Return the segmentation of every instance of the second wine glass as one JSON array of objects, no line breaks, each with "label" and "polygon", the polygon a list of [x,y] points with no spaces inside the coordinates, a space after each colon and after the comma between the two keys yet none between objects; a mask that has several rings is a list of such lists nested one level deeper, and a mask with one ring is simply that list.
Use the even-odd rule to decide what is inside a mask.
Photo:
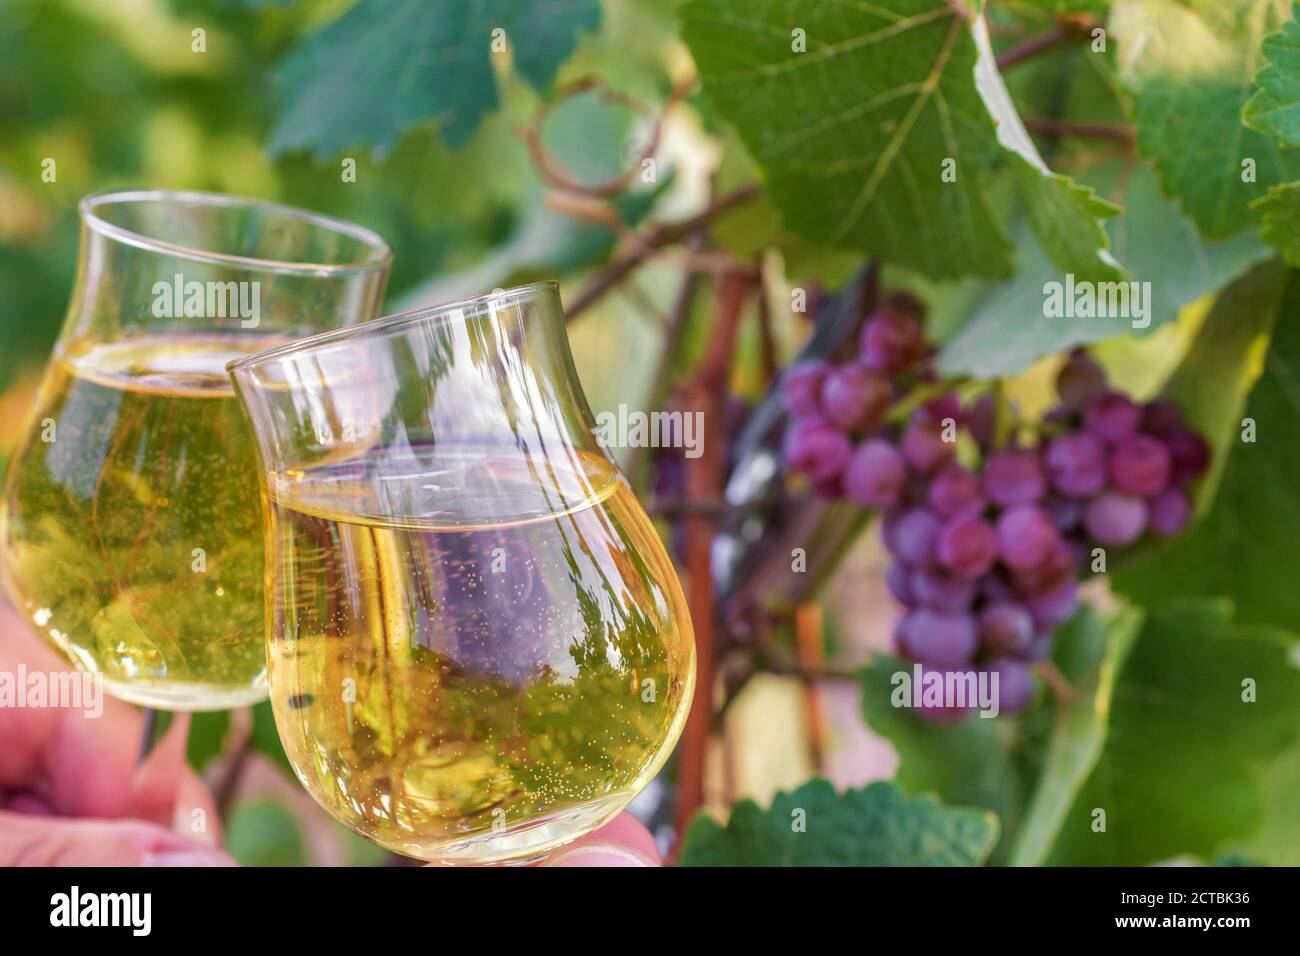
[{"label": "second wine glass", "polygon": [[556,287],[545,282],[323,335],[232,363],[232,375],[253,422],[266,474],[270,694],[281,739],[300,780],[320,803],[346,825],[390,850],[428,860],[478,863],[530,859],[597,827],[626,805],[666,761],[684,722],[694,683],[694,644],[684,597],[659,536],[601,444],[572,364]]}]

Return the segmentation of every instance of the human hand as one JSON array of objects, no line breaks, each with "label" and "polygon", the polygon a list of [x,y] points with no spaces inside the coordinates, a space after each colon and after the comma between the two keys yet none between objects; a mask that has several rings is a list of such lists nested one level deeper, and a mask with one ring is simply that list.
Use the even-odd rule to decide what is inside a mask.
[{"label": "human hand", "polygon": [[[191,866],[234,865],[221,849],[219,814],[210,793],[184,759],[189,716],[177,713],[163,738],[137,767],[137,757],[144,716],[133,707],[107,697],[98,716],[84,708],[0,705],[0,820],[0,866]],[[660,866],[660,856],[649,832],[626,812],[598,830],[552,853],[538,865],[563,867]],[[0,675],[67,673],[69,668],[12,610],[0,605]]]},{"label": "human hand", "polygon": [[143,762],[136,765],[144,716],[131,705],[101,697],[98,715],[84,707],[31,706],[18,679],[21,672],[52,685],[49,678],[70,669],[12,610],[0,605],[0,680],[8,680],[19,695],[15,701],[0,696],[0,866],[140,866],[231,865],[233,861],[221,850],[220,816],[209,792],[185,760],[189,717],[178,713],[161,741]]}]

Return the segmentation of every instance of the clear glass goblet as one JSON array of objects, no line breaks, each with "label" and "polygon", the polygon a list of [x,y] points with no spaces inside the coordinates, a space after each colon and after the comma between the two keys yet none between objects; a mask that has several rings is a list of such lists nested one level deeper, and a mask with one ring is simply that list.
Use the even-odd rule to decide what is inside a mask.
[{"label": "clear glass goblet", "polygon": [[251,419],[262,461],[267,517],[267,602],[271,698],[281,739],[300,780],[322,806],[353,830],[395,852],[427,860],[477,863],[528,860],[599,826],[626,805],[666,761],[685,721],[694,683],[694,640],[683,594],[659,536],[601,443],[572,363],[556,285],[540,283],[321,335],[232,362],[231,374]]},{"label": "clear glass goblet", "polygon": [[173,192],[120,192],[82,200],[80,260],[67,316],[42,381],[22,440],[11,461],[0,507],[0,566],[13,601],[52,643],[83,669],[102,674],[107,692],[140,705],[169,710],[223,709],[266,698],[261,524],[253,440],[224,369],[228,360],[304,335],[374,318],[392,255],[384,242],[368,229],[301,210],[219,195]]}]

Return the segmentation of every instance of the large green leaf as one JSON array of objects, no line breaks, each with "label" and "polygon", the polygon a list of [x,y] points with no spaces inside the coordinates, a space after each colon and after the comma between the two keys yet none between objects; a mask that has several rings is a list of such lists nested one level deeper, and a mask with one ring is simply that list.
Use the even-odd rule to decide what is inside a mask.
[{"label": "large green leaf", "polygon": [[1255,0],[1230,6],[1218,0],[1115,0],[1111,29],[1121,43],[1124,81],[1133,92],[1139,149],[1155,161],[1167,193],[1177,198],[1184,211],[1209,237],[1227,237],[1251,224],[1250,204],[1274,185],[1300,177],[1300,151],[1283,150],[1274,138],[1245,126],[1240,116],[1252,92],[1253,65],[1262,31],[1276,23],[1278,5],[1271,0]]},{"label": "large green leaf", "polygon": [[1257,830],[1247,839],[1242,842],[1242,849],[1249,858],[1278,866],[1300,866],[1300,815],[1296,809],[1300,804],[1300,746],[1292,746],[1280,755],[1278,759],[1269,763],[1259,775],[1262,804],[1261,822]]},{"label": "large green leaf", "polygon": [[983,864],[996,840],[999,825],[994,814],[974,809],[946,807],[930,796],[909,799],[893,784],[882,782],[837,794],[828,780],[812,780],[791,793],[778,793],[767,811],[748,799],[735,805],[725,827],[706,816],[695,817],[687,833],[681,863],[685,866],[966,866]]},{"label": "large green leaf", "polygon": [[977,88],[995,123],[998,142],[1009,154],[1018,176],[1026,217],[1046,257],[1061,271],[1074,274],[1077,280],[1096,282],[1116,281],[1125,278],[1124,272],[1108,251],[1111,242],[1101,221],[1118,213],[1121,207],[1097,196],[1092,188],[1074,182],[1070,177],[1051,171],[1040,155],[1019,117],[997,67],[985,22],[981,17],[974,23],[973,32],[979,54],[975,70]]},{"label": "large green leaf", "polygon": [[1261,220],[1260,239],[1279,250],[1287,264],[1293,267],[1300,267],[1300,183],[1286,183],[1272,188],[1265,196],[1252,203],[1252,208]]},{"label": "large green leaf", "polygon": [[[1300,672],[1291,660],[1292,634],[1234,623],[1222,606],[1200,604],[1149,616],[1115,683],[1106,748],[1062,827],[1050,863],[1144,865],[1187,854],[1210,859],[1218,850],[1255,832],[1266,818],[1262,770],[1295,743],[1300,730]],[[1256,700],[1244,701],[1243,681],[1254,681]],[[1094,831],[1097,809],[1105,812],[1105,832]]]},{"label": "large green leaf", "polygon": [[1126,178],[1123,164],[1111,163],[1091,169],[1079,179],[1103,192],[1121,191],[1124,210],[1107,224],[1115,256],[1123,263],[1133,281],[1149,283],[1149,326],[1136,330],[1131,318],[1045,318],[1044,313],[1045,285],[1063,280],[1059,271],[1029,239],[1029,226],[1021,222],[1012,227],[1012,237],[1022,238],[1020,270],[1014,280],[989,286],[973,301],[961,330],[947,342],[938,360],[943,371],[989,378],[1023,370],[1038,358],[1075,346],[1127,334],[1145,335],[1176,319],[1180,308],[1215,290],[1253,264],[1270,255],[1270,250],[1249,233],[1218,241],[1205,239],[1172,201],[1162,196],[1156,171],[1147,163],[1138,164]]},{"label": "large green leaf", "polygon": [[[983,193],[980,174],[998,153],[993,123],[974,83],[976,46],[965,21],[946,0],[882,0],[862,5],[822,0],[694,0],[682,7],[683,33],[701,73],[705,94],[715,110],[734,125],[765,176],[765,186],[790,228],[820,242],[851,248],[937,276],[1009,274],[1011,248]],[[945,161],[956,162],[956,182],[941,181]],[[807,52],[794,52],[796,29],[806,31]]]},{"label": "large green leaf", "polygon": [[1275,259],[1260,264],[1233,283],[1219,296],[1188,351],[1162,390],[1180,406],[1189,424],[1202,434],[1211,445],[1212,459],[1209,475],[1194,489],[1203,509],[1212,500],[1219,478],[1233,449],[1240,444],[1242,410],[1261,372],[1275,324],[1296,299],[1286,300],[1291,276]]},{"label": "large green leaf", "polygon": [[499,102],[491,61],[494,29],[502,28],[517,71],[535,88],[544,89],[574,49],[579,33],[596,28],[600,18],[599,0],[540,0],[528,4],[507,0],[361,0],[344,15],[307,37],[278,67],[275,79],[281,105],[268,147],[275,153],[306,148],[323,158],[360,142],[387,149],[409,125],[435,120],[447,145],[454,147],[466,142],[484,115]]},{"label": "large green leaf", "polygon": [[[1258,308],[1222,309],[1207,322],[1205,344],[1196,344],[1169,389],[1188,409],[1194,422],[1204,421],[1217,448],[1221,477],[1203,518],[1187,533],[1161,544],[1112,572],[1112,586],[1131,599],[1149,608],[1185,596],[1213,596],[1231,599],[1240,622],[1294,629],[1300,621],[1300,546],[1300,448],[1295,439],[1300,429],[1300,280],[1292,274],[1284,297],[1270,306],[1266,285],[1250,294],[1243,288],[1233,297],[1240,303],[1259,302]],[[1241,417],[1254,419],[1257,441],[1241,442]],[[1258,373],[1242,416],[1240,398]],[[1266,353],[1268,327],[1278,320]]]},{"label": "large green leaf", "polygon": [[1046,857],[1067,814],[1102,753],[1108,733],[1111,703],[1116,681],[1142,620],[1139,613],[1124,611],[1108,628],[1090,612],[1086,611],[1057,637],[1056,658],[1069,660],[1066,672],[1076,675],[1073,684],[1074,699],[1058,706],[1044,764],[1031,800],[1010,851],[1009,864],[1021,866],[1041,864]]},{"label": "large green leaf", "polygon": [[1283,146],[1300,146],[1300,21],[1300,3],[1292,6],[1292,17],[1278,33],[1268,36],[1262,43],[1261,52],[1268,62],[1255,77],[1256,90],[1244,109],[1243,118],[1247,124],[1260,131],[1276,135]]}]

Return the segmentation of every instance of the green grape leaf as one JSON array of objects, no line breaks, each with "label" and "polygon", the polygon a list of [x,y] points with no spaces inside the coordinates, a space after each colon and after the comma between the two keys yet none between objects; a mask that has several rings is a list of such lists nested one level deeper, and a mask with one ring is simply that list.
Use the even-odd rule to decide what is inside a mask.
[{"label": "green grape leaf", "polygon": [[1133,93],[1138,148],[1156,163],[1165,189],[1208,237],[1228,237],[1253,223],[1249,205],[1274,185],[1300,177],[1300,151],[1285,151],[1273,138],[1245,125],[1240,117],[1252,92],[1252,63],[1259,40],[1251,28],[1272,23],[1275,5],[1268,0],[1254,0],[1249,10],[1227,11],[1218,0],[1193,0],[1188,5],[1169,0],[1116,0],[1111,27],[1121,46],[1121,78]]},{"label": "green grape leaf", "polygon": [[1260,239],[1279,250],[1287,264],[1293,267],[1300,267],[1300,183],[1288,183],[1273,187],[1265,196],[1252,203],[1252,208],[1261,220]]},{"label": "green grape leaf", "polygon": [[[1207,320],[1206,344],[1196,343],[1168,389],[1187,410],[1192,424],[1211,429],[1206,433],[1216,448],[1217,492],[1199,497],[1204,516],[1183,535],[1164,541],[1112,571],[1112,585],[1119,593],[1146,607],[1159,607],[1178,597],[1204,596],[1229,598],[1241,623],[1293,628],[1300,619],[1300,551],[1295,544],[1300,532],[1300,448],[1294,437],[1300,430],[1300,323],[1293,319],[1300,310],[1300,281],[1293,273],[1280,304],[1268,302],[1268,274],[1255,277],[1262,285],[1254,292],[1241,288],[1234,297],[1244,307],[1227,309]],[[1254,422],[1254,442],[1243,441],[1243,417]],[[1279,317],[1268,347],[1268,328]],[[1249,390],[1243,413],[1239,398]],[[1216,476],[1206,479],[1212,490]]]},{"label": "green grape leaf", "polygon": [[1129,272],[1132,281],[1146,283],[1148,312],[1145,318],[1049,318],[1044,316],[1045,286],[1063,281],[1059,271],[1030,240],[1028,224],[1018,221],[1010,231],[1023,251],[1018,275],[1009,282],[988,286],[968,305],[968,317],[940,352],[939,365],[946,372],[988,378],[1019,372],[1043,356],[1120,335],[1145,335],[1176,319],[1180,308],[1212,292],[1270,254],[1270,249],[1249,232],[1223,240],[1206,240],[1171,200],[1162,195],[1157,174],[1149,163],[1138,164],[1126,178],[1123,163],[1111,163],[1092,168],[1080,179],[1104,193],[1122,186],[1123,212],[1106,223],[1115,255]]},{"label": "green grape leaf", "polygon": [[[762,170],[767,191],[791,230],[827,245],[850,248],[939,277],[972,273],[996,277],[1010,274],[1011,247],[984,194],[979,177],[998,152],[992,121],[974,84],[975,45],[963,17],[943,0],[886,0],[860,5],[817,0],[694,0],[682,7],[683,33],[699,68],[706,97],[716,112],[731,123]],[[956,182],[941,181],[945,165],[956,173]],[[796,52],[799,30],[806,39],[806,52]]]},{"label": "green grape leaf", "polygon": [[707,103],[736,128],[762,172],[768,194],[792,231],[821,244],[853,249],[938,278],[974,274],[993,277],[1009,275],[1011,248],[987,195],[987,167],[1004,160],[1015,167],[1037,239],[1060,268],[1097,281],[1120,278],[1122,271],[1106,251],[1108,239],[1099,221],[1118,209],[1069,179],[1048,169],[1027,135],[999,74],[982,17],[967,18],[944,0],[890,0],[858,7],[824,0],[796,4],[793,0],[696,0],[683,8],[684,34],[701,71]]},{"label": "green grape leaf", "polygon": [[275,80],[280,105],[268,148],[274,154],[306,148],[322,159],[354,144],[368,143],[381,150],[390,147],[407,127],[433,119],[448,146],[454,148],[466,142],[484,116],[497,107],[498,99],[492,64],[493,30],[502,29],[516,69],[535,89],[544,89],[575,48],[579,34],[596,28],[600,19],[599,0],[547,0],[527,4],[498,0],[465,3],[454,0],[361,0],[343,15],[306,38],[276,69]]},{"label": "green grape leaf", "polygon": [[[753,259],[769,249],[779,249],[788,279],[815,281],[828,288],[839,289],[862,265],[862,256],[855,251],[831,248],[786,228],[779,211],[765,194],[760,194],[715,219],[710,229],[710,237],[733,255],[742,259]],[[716,176],[718,194],[725,194],[759,179],[758,170],[742,145],[731,137],[725,146]]]},{"label": "green grape leaf", "polygon": [[976,83],[983,100],[995,122],[998,141],[1009,154],[1016,169],[1027,219],[1046,257],[1063,272],[1074,274],[1077,280],[1095,282],[1117,281],[1125,278],[1124,272],[1108,251],[1111,242],[1101,221],[1118,213],[1121,207],[1097,196],[1093,188],[1076,183],[1068,176],[1051,171],[1041,157],[1022,123],[996,65],[985,22],[980,18],[972,27],[979,55],[975,69]]},{"label": "green grape leaf", "polygon": [[1226,462],[1240,439],[1242,410],[1262,370],[1271,334],[1281,314],[1285,314],[1284,296],[1288,293],[1289,273],[1274,259],[1255,267],[1223,290],[1181,361],[1161,391],[1176,402],[1191,425],[1207,439],[1213,452],[1210,473],[1194,488],[1198,500],[1204,507],[1211,501]]},{"label": "green grape leaf", "polygon": [[1300,804],[1300,746],[1292,746],[1268,764],[1259,775],[1261,798],[1261,821],[1258,829],[1242,842],[1241,851],[1250,859],[1274,866],[1300,866],[1300,815],[1295,810]]},{"label": "green grape leaf", "polygon": [[766,811],[749,799],[736,804],[725,827],[705,815],[695,817],[687,832],[681,860],[682,866],[970,866],[983,864],[996,840],[999,826],[995,815],[977,809],[946,807],[931,796],[908,798],[898,787],[886,782],[875,782],[864,788],[837,793],[829,782],[818,778],[790,793],[780,792]]},{"label": "green grape leaf", "polygon": [[[1073,865],[1148,865],[1186,854],[1209,859],[1226,844],[1250,837],[1264,822],[1265,798],[1261,769],[1295,744],[1300,733],[1300,673],[1292,659],[1295,635],[1235,623],[1222,605],[1200,603],[1149,615],[1114,684],[1106,748],[1066,819],[1048,862]],[[1106,813],[1102,832],[1098,810]],[[1246,687],[1253,688],[1254,700],[1248,699]]]},{"label": "green grape leaf", "polygon": [[1077,676],[1072,684],[1074,699],[1058,706],[1042,770],[1009,856],[1009,865],[1024,866],[1040,865],[1044,861],[1067,814],[1103,752],[1108,731],[1110,707],[1116,680],[1141,624],[1141,614],[1126,610],[1106,627],[1086,608],[1077,620],[1057,636],[1056,659],[1068,658],[1072,665],[1064,669]]},{"label": "green grape leaf", "polygon": [[1248,125],[1261,132],[1276,135],[1282,145],[1292,147],[1300,145],[1300,21],[1300,4],[1292,4],[1292,19],[1285,23],[1282,30],[1265,38],[1260,50],[1268,63],[1255,75],[1255,92],[1244,108],[1243,119]]}]

